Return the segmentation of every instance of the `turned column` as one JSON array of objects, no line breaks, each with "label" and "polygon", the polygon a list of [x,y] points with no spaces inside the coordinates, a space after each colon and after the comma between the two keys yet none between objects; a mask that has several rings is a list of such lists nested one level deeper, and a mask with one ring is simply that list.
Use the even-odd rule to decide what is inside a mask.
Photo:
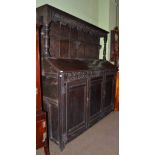
[{"label": "turned column", "polygon": [[104,43],[103,56],[103,61],[106,61],[106,49],[107,39],[107,35],[108,34],[104,35]]},{"label": "turned column", "polygon": [[41,54],[42,52],[42,56],[49,57],[50,55],[49,49],[50,45],[49,47],[49,41],[50,37],[49,36],[49,24],[45,24],[44,26],[43,24],[42,32],[41,33],[43,40],[44,43],[42,48],[40,49],[42,49]]}]

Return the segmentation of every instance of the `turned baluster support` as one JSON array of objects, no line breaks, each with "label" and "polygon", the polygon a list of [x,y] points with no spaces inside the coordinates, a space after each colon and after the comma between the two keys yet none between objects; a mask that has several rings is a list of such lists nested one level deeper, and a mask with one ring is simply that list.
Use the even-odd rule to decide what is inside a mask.
[{"label": "turned baluster support", "polygon": [[107,33],[104,37],[104,43],[103,56],[103,61],[106,61],[106,50],[107,38]]},{"label": "turned baluster support", "polygon": [[43,26],[41,34],[43,36],[44,42],[44,47],[42,48],[42,52],[41,52],[43,56],[48,57],[50,56],[49,47],[49,38],[50,40],[49,35],[49,24],[47,24],[43,25]]}]

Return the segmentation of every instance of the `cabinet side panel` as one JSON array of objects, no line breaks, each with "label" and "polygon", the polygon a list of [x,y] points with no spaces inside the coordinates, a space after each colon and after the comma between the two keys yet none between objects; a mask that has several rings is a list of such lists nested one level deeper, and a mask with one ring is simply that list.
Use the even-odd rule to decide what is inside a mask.
[{"label": "cabinet side panel", "polygon": [[43,92],[43,96],[49,97],[51,100],[55,100],[56,103],[58,99],[58,83],[56,78],[48,77],[49,78],[45,77],[42,77],[42,84]]},{"label": "cabinet side panel", "polygon": [[48,115],[48,131],[50,139],[52,139],[56,142],[58,143],[59,139],[57,138],[59,137],[58,122],[59,117],[58,116],[58,83],[56,78],[50,77],[44,77],[43,75],[42,80],[43,96],[45,111],[47,111]]},{"label": "cabinet side panel", "polygon": [[59,133],[58,126],[58,109],[55,105],[51,105],[51,129],[49,130],[52,130],[52,139],[53,139],[57,141],[58,141],[59,134],[58,131]]}]

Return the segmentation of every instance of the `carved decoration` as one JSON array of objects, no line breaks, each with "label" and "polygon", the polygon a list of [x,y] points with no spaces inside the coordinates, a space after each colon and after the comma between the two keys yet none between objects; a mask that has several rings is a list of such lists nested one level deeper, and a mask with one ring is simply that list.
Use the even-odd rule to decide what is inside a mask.
[{"label": "carved decoration", "polygon": [[100,70],[96,71],[87,71],[73,72],[65,72],[64,74],[64,78],[66,82],[68,82],[81,79],[89,78],[93,78],[101,76],[103,76],[104,71]]},{"label": "carved decoration", "polygon": [[45,24],[42,29],[41,32],[42,37],[44,45],[43,43],[43,47],[41,53],[43,56],[50,56],[49,49],[49,25],[47,24]]},{"label": "carved decoration", "polygon": [[[80,134],[95,123],[104,116],[113,110],[112,107],[113,100],[114,80],[115,70],[114,66],[107,61],[98,60],[100,44],[99,42],[101,37],[104,37],[104,48],[103,55],[105,59],[107,36],[108,32],[89,23],[53,7],[48,5],[45,5],[37,8],[37,19],[42,23],[43,31],[43,36],[41,39],[41,50],[47,54],[50,50],[50,57],[42,56],[42,71],[43,101],[44,109],[48,114],[48,119],[49,137],[60,145],[62,151],[65,145],[65,144]],[[91,89],[97,90],[97,93],[92,93],[91,94]],[[90,116],[90,110],[95,112]],[[105,105],[106,96],[108,100]],[[94,110],[94,106],[98,109]],[[94,102],[92,107],[91,105],[92,102]],[[108,92],[106,88],[108,85]],[[111,72],[111,75],[107,75]],[[90,96],[93,94],[94,97]]]},{"label": "carved decoration", "polygon": [[[87,33],[91,33],[90,34],[103,37],[104,35],[104,34],[108,33],[107,31],[100,29],[95,26],[76,17],[72,16],[68,15],[70,14],[65,13],[62,11],[53,7],[48,5],[43,5],[45,6],[41,8],[37,8],[38,13],[37,14],[37,19],[38,23],[42,24],[44,25],[48,23],[49,25],[52,22],[59,22],[64,25],[68,25],[72,28],[77,28],[78,31],[83,31]],[[45,13],[43,15],[42,12],[43,10],[41,9],[45,9]]]},{"label": "carved decoration", "polygon": [[100,36],[106,34],[101,31],[98,31],[94,29],[90,28],[90,26],[88,26],[82,23],[70,18],[58,13],[54,11],[52,12],[52,15],[53,19],[52,17],[51,21],[56,22],[60,22],[60,24],[65,25],[69,25],[71,29],[72,28],[76,28],[78,31],[82,31],[86,33],[90,33],[91,35]]}]

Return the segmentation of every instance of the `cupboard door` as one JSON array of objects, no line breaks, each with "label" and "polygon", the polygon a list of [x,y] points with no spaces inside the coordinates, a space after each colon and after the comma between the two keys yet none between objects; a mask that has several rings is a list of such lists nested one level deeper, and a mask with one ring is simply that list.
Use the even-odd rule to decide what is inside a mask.
[{"label": "cupboard door", "polygon": [[115,81],[114,74],[108,74],[106,75],[105,84],[105,97],[103,110],[106,112],[111,112],[113,110],[114,106],[114,87],[115,89],[114,85],[115,87],[114,83]]},{"label": "cupboard door", "polygon": [[89,106],[89,125],[94,124],[99,118],[101,113],[102,99],[102,95],[103,97],[102,92],[103,79],[104,78],[101,77],[97,78],[91,79],[90,84],[90,94],[89,99],[90,97]]},{"label": "cupboard door", "polygon": [[85,130],[86,126],[86,94],[87,90],[86,89],[86,80],[76,80],[78,81],[71,82],[68,84],[67,93],[67,129],[68,139],[71,139],[78,135],[83,131]]}]

